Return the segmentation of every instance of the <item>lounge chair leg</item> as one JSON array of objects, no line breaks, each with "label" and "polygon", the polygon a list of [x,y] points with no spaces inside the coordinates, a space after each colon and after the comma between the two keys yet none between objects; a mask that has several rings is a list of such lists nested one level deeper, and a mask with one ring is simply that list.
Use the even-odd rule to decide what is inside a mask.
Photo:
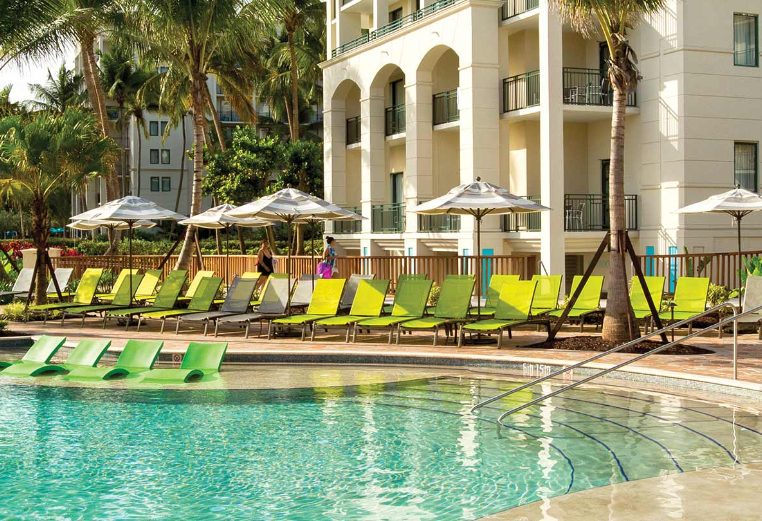
[{"label": "lounge chair leg", "polygon": [[65,309],[62,313],[61,325],[63,327],[66,315]]},{"label": "lounge chair leg", "polygon": [[163,318],[162,317],[161,322],[160,334],[163,334],[165,326],[165,318]]},{"label": "lounge chair leg", "polygon": [[401,330],[401,326],[398,325],[397,327],[396,336],[396,344],[399,345],[400,343]]},{"label": "lounge chair leg", "polygon": [[440,327],[436,326],[435,325],[434,332],[433,346],[436,346],[437,344],[439,328]]},{"label": "lounge chair leg", "polygon": [[580,332],[581,334],[584,330],[584,317],[581,317],[580,320]]},{"label": "lounge chair leg", "polygon": [[316,331],[316,327],[313,325],[311,328],[310,340],[311,342],[314,341],[315,331]]},{"label": "lounge chair leg", "polygon": [[506,330],[508,331],[509,339],[512,339],[512,330],[513,329],[509,328]]},{"label": "lounge chair leg", "polygon": [[204,323],[204,333],[203,331],[204,336],[207,336],[209,322],[207,319]]},{"label": "lounge chair leg", "polygon": [[180,320],[178,317],[176,320],[176,327],[175,334],[177,335],[179,334]]},{"label": "lounge chair leg", "polygon": [[247,339],[249,338],[250,326],[251,322],[250,321],[246,321],[245,328],[245,339]]},{"label": "lounge chair leg", "polygon": [[268,323],[268,329],[267,338],[268,340],[271,339],[272,327],[272,321],[271,319]]},{"label": "lounge chair leg", "polygon": [[355,323],[354,326],[352,329],[352,343],[356,343],[357,326]]},{"label": "lounge chair leg", "polygon": [[301,341],[304,341],[305,333],[305,324],[302,324],[301,333]]},{"label": "lounge chair leg", "polygon": [[[214,335],[216,337],[218,336],[218,332],[219,320],[215,320],[215,324]],[[248,331],[248,326],[247,328],[247,333]]]},{"label": "lounge chair leg", "polygon": [[498,331],[497,344],[497,348],[500,349],[502,347],[503,331],[504,330],[500,329]]},{"label": "lounge chair leg", "polygon": [[350,331],[351,324],[348,324],[347,326],[345,338],[345,343],[349,343]]},{"label": "lounge chair leg", "polygon": [[464,334],[463,326],[461,326],[457,331],[457,346],[458,348],[462,347],[463,338]]},{"label": "lounge chair leg", "polygon": [[394,327],[390,327],[389,330],[388,344],[392,344],[392,339],[394,331]]},{"label": "lounge chair leg", "polygon": [[[137,318],[137,323],[136,332],[139,332],[142,324],[142,319],[139,315]],[[131,320],[132,316],[130,314],[127,318],[127,322],[126,329],[128,328],[130,320]]]}]

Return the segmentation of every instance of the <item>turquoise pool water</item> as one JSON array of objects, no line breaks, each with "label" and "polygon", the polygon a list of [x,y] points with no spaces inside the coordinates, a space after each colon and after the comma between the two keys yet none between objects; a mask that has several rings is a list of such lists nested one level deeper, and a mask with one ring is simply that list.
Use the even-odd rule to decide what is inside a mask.
[{"label": "turquoise pool water", "polygon": [[[5,519],[304,519],[474,519],[543,498],[624,481],[729,464],[762,460],[762,423],[757,415],[711,404],[659,394],[626,391],[620,388],[580,389],[513,419],[510,428],[498,429],[493,419],[512,402],[498,403],[474,416],[469,413],[470,405],[514,384],[503,380],[445,377],[381,385],[255,391],[249,390],[153,391],[0,385],[0,518]],[[516,398],[520,402],[534,395],[527,391]]]}]

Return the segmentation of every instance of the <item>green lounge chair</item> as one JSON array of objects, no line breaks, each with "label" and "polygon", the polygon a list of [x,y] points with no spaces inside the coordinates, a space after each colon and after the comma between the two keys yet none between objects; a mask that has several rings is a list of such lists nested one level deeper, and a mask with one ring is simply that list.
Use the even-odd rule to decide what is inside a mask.
[{"label": "green lounge chair", "polygon": [[[691,277],[683,276],[678,279],[673,301],[670,304],[670,310],[660,313],[659,318],[666,324],[688,319],[702,313],[706,310],[710,280],[704,277]],[[689,332],[692,332],[692,322],[689,325]],[[674,329],[672,333],[674,336]]]},{"label": "green lounge chair", "polygon": [[109,293],[100,293],[95,295],[96,299],[102,302],[111,302],[116,296],[123,284],[129,284],[129,279],[126,277],[130,274],[137,275],[140,271],[137,269],[122,269],[118,275],[112,287],[112,291]]},{"label": "green lounge chair", "polygon": [[18,296],[20,297],[28,294],[33,282],[33,276],[34,272],[33,268],[22,268],[19,272],[11,290],[0,292],[0,298],[11,298]]},{"label": "green lounge chair", "polygon": [[86,367],[73,367],[68,374],[62,378],[66,380],[104,380],[134,375],[150,370],[153,366],[163,345],[163,341],[157,340],[144,340],[128,339],[114,366]]},{"label": "green lounge chair", "polygon": [[[67,290],[71,276],[73,273],[73,268],[55,268],[54,273],[55,281],[60,289],[62,298],[67,298],[73,294]],[[51,278],[46,289],[47,298],[50,300],[53,299],[58,299],[58,294],[56,291],[55,284],[52,277]]]},{"label": "green lounge chair", "polygon": [[441,289],[440,296],[433,315],[412,320],[399,324],[397,335],[397,343],[399,343],[402,330],[434,330],[433,346],[436,346],[440,327],[450,326],[468,320],[468,313],[474,286],[474,276],[464,277],[460,276],[454,277],[447,276],[443,282]]},{"label": "green lounge chair", "polygon": [[319,328],[323,328],[327,330],[331,328],[346,328],[345,341],[349,342],[350,331],[356,322],[370,318],[380,316],[390,281],[381,279],[364,279],[359,281],[353,302],[348,315],[339,315],[315,321],[312,328],[311,340],[314,340],[315,330]]},{"label": "green lounge chair", "polygon": [[165,323],[168,318],[175,318],[176,320],[183,315],[188,315],[201,312],[208,312],[212,306],[222,283],[222,277],[205,277],[199,284],[197,289],[187,308],[149,311],[141,314],[142,319],[161,319],[161,328],[160,332],[164,333]]},{"label": "green lounge chair", "polygon": [[351,274],[347,282],[339,307],[340,311],[345,311],[350,309],[354,303],[355,296],[357,292],[359,285],[362,280],[371,280],[375,278],[375,274]]},{"label": "green lounge chair", "polygon": [[[141,382],[171,384],[186,383],[194,379],[199,379],[219,372],[227,347],[227,342],[221,343],[210,343],[190,342],[179,368],[166,368],[152,369],[144,373]],[[201,286],[198,291],[203,291]]]},{"label": "green lounge chair", "polygon": [[[220,324],[236,324],[245,326],[245,338],[249,337],[250,326],[252,322],[258,321],[260,324],[259,336],[261,336],[262,330],[262,322],[284,317],[286,312],[289,296],[288,294],[289,282],[287,278],[274,277],[270,276],[263,291],[263,297],[255,312],[220,317],[215,320],[215,338],[218,334]],[[291,285],[295,282],[292,278]]]},{"label": "green lounge chair", "polygon": [[[630,301],[634,314],[635,320],[644,320],[651,317],[652,313],[647,301],[645,293],[637,276],[633,276],[631,281],[630,290]],[[660,311],[663,290],[665,281],[665,277],[661,276],[645,276],[646,286],[657,311]]]},{"label": "green lounge chair", "polygon": [[139,302],[155,297],[156,289],[160,281],[163,271],[158,269],[153,270],[147,270],[144,275],[142,280],[135,291],[134,299]]},{"label": "green lounge chair", "polygon": [[427,279],[413,278],[401,279],[398,284],[390,316],[383,316],[375,318],[370,318],[359,321],[355,324],[353,335],[353,341],[355,341],[358,330],[365,330],[369,332],[373,330],[388,330],[389,334],[388,343],[392,344],[392,337],[399,324],[423,316],[433,282]]},{"label": "green lounge chair", "polygon": [[178,297],[178,302],[190,302],[195,295],[202,281],[206,278],[212,277],[214,274],[214,270],[199,270],[196,274],[190,283],[187,290],[183,296]]},{"label": "green lounge chair", "polygon": [[[602,311],[600,303],[604,277],[600,276],[591,275],[588,280],[566,318],[573,320],[578,320],[580,324],[580,332],[583,332],[585,317]],[[571,297],[582,280],[583,276],[577,274],[572,280],[571,290],[568,296]],[[563,313],[565,309],[558,309],[547,313],[547,316],[559,319]]]},{"label": "green lounge chair", "polygon": [[304,340],[306,328],[310,326],[314,321],[336,315],[343,291],[346,283],[346,279],[318,279],[315,283],[315,289],[305,314],[293,314],[287,317],[279,318],[271,321],[268,330],[268,339],[272,337],[273,327],[301,326],[301,340]]},{"label": "green lounge chair", "polygon": [[[494,318],[463,325],[460,329],[458,337],[458,348],[462,345],[463,337],[465,332],[480,333],[497,333],[498,337],[497,344],[498,348],[502,347],[503,331],[508,330],[509,338],[513,338],[511,328],[537,321],[531,317],[532,304],[537,284],[537,280],[527,281],[515,280],[503,283],[497,302]],[[548,320],[542,320],[549,332],[550,324]]]},{"label": "green lounge chair", "polygon": [[50,360],[63,345],[66,341],[66,337],[56,337],[43,335],[38,338],[21,359],[12,361],[0,361],[0,370],[5,370],[16,365],[21,365],[28,367],[43,365],[48,364]]},{"label": "green lounge chair", "polygon": [[487,317],[495,315],[502,287],[507,282],[519,281],[520,277],[519,275],[511,275],[493,274],[490,278],[485,304],[479,310],[471,308],[470,315],[475,316]]},{"label": "green lounge chair", "polygon": [[51,311],[60,311],[70,307],[74,307],[92,304],[98,285],[103,273],[103,269],[99,268],[87,268],[81,278],[71,303],[52,303],[28,306],[29,311],[34,313],[38,312],[42,312],[44,316],[44,322],[45,324]]},{"label": "green lounge chair", "polygon": [[317,275],[307,274],[299,277],[297,281],[296,286],[292,286],[292,292],[290,304],[291,308],[300,308],[308,307],[312,301],[312,297],[316,284],[319,279]]},{"label": "green lounge chair", "polygon": [[214,321],[218,318],[246,313],[249,306],[253,292],[257,283],[257,279],[244,279],[236,276],[231,285],[221,308],[219,311],[213,311],[189,314],[177,317],[176,326],[176,335],[179,331],[181,322],[202,322],[204,326],[204,335],[206,336],[209,323]]},{"label": "green lounge chair", "polygon": [[534,297],[531,314],[535,316],[550,312],[559,308],[558,302],[562,280],[562,275],[533,275],[532,280],[538,282]]},{"label": "green lounge chair", "polygon": [[48,373],[63,373],[81,367],[94,367],[98,362],[111,344],[111,340],[101,339],[82,339],[69,355],[65,363],[61,364],[50,364],[49,359],[42,361],[34,361],[22,359],[21,362],[11,365],[0,373],[3,376],[23,377],[28,376],[37,376]]},{"label": "green lounge chair", "polygon": [[[394,291],[395,295],[399,290],[400,286],[406,281],[411,280],[427,280],[427,274],[408,273],[406,274],[401,274],[398,276],[396,285],[394,287]],[[388,314],[393,313],[394,303],[385,304],[383,308],[383,313]]]},{"label": "green lounge chair", "polygon": [[61,325],[64,325],[66,317],[71,315],[82,316],[81,326],[84,326],[86,316],[91,313],[102,313],[106,311],[130,306],[132,301],[130,293],[130,287],[135,291],[143,278],[143,274],[129,275],[132,279],[132,286],[129,280],[125,278],[111,304],[102,303],[85,306],[73,306],[62,310]]},{"label": "green lounge chair", "polygon": [[[153,305],[141,307],[128,307],[117,310],[107,311],[104,316],[104,328],[107,321],[112,318],[127,318],[126,330],[129,327],[130,319],[135,316],[139,316],[144,313],[157,311],[174,309],[178,298],[187,278],[187,270],[172,270],[164,281],[154,299]],[[141,330],[139,320],[137,326],[137,331]]]}]

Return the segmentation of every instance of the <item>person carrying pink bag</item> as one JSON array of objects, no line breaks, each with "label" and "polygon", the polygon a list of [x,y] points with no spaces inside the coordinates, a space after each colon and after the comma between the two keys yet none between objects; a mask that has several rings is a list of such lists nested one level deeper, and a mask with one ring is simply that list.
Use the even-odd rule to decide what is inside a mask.
[{"label": "person carrying pink bag", "polygon": [[333,245],[335,241],[334,237],[328,236],[326,238],[326,246],[322,256],[323,260],[318,265],[316,272],[322,279],[331,279],[337,271],[335,268],[336,251]]}]

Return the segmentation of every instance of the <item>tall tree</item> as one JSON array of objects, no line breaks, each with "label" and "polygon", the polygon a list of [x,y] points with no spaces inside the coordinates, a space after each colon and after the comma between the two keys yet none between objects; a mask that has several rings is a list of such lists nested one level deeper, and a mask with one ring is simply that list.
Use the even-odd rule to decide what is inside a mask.
[{"label": "tall tree", "polygon": [[47,80],[44,84],[28,84],[35,99],[28,102],[32,109],[47,111],[60,114],[71,108],[81,108],[87,100],[83,87],[83,77],[68,69],[63,63],[55,74],[49,70]]},{"label": "tall tree", "polygon": [[0,88],[0,117],[5,117],[13,115],[20,115],[25,113],[24,106],[20,103],[11,101],[10,96],[13,87],[9,85],[4,87]]},{"label": "tall tree", "polygon": [[665,0],[549,0],[550,6],[559,12],[562,19],[571,24],[574,29],[589,37],[603,38],[609,50],[608,76],[613,92],[613,104],[611,130],[609,188],[610,255],[607,304],[602,333],[604,340],[617,343],[632,339],[637,333],[627,288],[626,256],[626,226],[624,192],[624,150],[627,95],[635,89],[640,79],[636,55],[630,44],[628,32],[645,16],[655,13],[665,7]]}]

